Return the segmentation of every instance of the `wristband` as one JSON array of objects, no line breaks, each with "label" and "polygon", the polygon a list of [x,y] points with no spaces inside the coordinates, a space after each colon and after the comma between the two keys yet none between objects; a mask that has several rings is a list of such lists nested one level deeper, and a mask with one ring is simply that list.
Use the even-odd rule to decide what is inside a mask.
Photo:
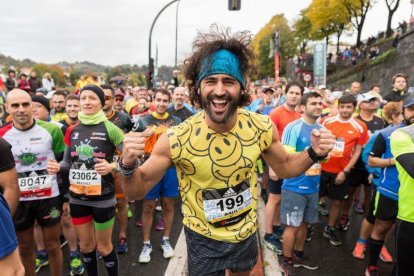
[{"label": "wristband", "polygon": [[121,156],[118,161],[118,167],[120,174],[124,176],[125,177],[131,177],[133,174],[135,170],[140,164],[138,160],[136,161],[131,165],[127,165],[123,164],[122,160],[123,160],[122,156]]},{"label": "wristband", "polygon": [[315,163],[325,159],[328,155],[320,156],[314,151],[312,147],[309,147],[307,151],[308,154],[310,159]]},{"label": "wristband", "polygon": [[346,172],[348,171],[342,170],[342,171],[346,177],[347,176],[350,174],[350,171]]}]

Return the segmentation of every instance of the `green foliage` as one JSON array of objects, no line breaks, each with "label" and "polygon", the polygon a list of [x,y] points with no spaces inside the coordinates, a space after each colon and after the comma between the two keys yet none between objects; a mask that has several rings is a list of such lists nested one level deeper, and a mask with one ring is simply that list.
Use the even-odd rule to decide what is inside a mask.
[{"label": "green foliage", "polygon": [[260,78],[269,77],[267,76],[274,77],[274,58],[269,58],[270,47],[270,43],[272,35],[277,29],[280,33],[281,45],[280,49],[281,51],[281,73],[283,73],[285,64],[284,61],[288,57],[293,55],[296,53],[297,45],[297,41],[295,41],[293,32],[289,26],[287,21],[283,14],[277,14],[271,18],[269,22],[257,33],[253,40],[253,48],[256,54],[258,61],[258,74],[256,77]]},{"label": "green foliage", "polygon": [[377,57],[369,63],[371,67],[372,66],[375,66],[379,64],[384,63],[396,55],[397,51],[395,48],[392,48],[390,49],[379,56]]},{"label": "green foliage", "polygon": [[58,65],[49,65],[41,63],[34,65],[32,68],[37,74],[41,79],[46,72],[50,73],[51,74],[53,79],[56,86],[66,86],[66,81],[63,68]]}]

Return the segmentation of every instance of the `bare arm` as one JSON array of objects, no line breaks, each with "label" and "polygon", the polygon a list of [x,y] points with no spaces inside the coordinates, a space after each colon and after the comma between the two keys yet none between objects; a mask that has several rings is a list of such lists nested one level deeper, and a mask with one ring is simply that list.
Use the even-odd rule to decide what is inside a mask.
[{"label": "bare arm", "polygon": [[[141,166],[135,170],[134,174],[130,177],[123,177],[123,190],[129,199],[142,199],[162,178],[168,169],[172,164],[170,149],[167,135],[164,133],[158,140],[153,150],[149,159]],[[129,164],[132,156],[132,149],[135,146],[137,150],[133,152],[135,157],[142,155],[144,146],[143,142],[138,141],[137,137],[141,137],[141,133],[131,132],[125,136],[124,143],[123,160],[127,160],[125,164]],[[138,150],[138,146],[143,148]]]},{"label": "bare arm", "polygon": [[359,158],[360,155],[362,151],[363,146],[361,145],[356,145],[353,152],[352,156],[349,162],[343,170],[344,171],[349,172],[356,163]]},{"label": "bare arm", "polygon": [[369,156],[368,163],[369,166],[372,167],[376,167],[383,168],[391,166],[394,166],[395,164],[394,158],[391,158],[385,159],[377,157]]},{"label": "bare arm", "polygon": [[[278,137],[278,133],[276,128],[273,124],[273,130],[272,143],[269,149],[263,152],[262,156],[269,165],[276,173],[279,178],[290,178],[298,176],[304,172],[314,163],[309,156],[308,152],[306,151],[294,154],[288,154],[284,148]],[[312,140],[312,147],[316,153],[320,156],[326,155],[332,148],[335,142],[335,138],[327,129],[323,130],[312,132],[311,142]]]},{"label": "bare arm", "polygon": [[12,168],[6,171],[4,171],[0,173],[0,178],[1,180],[0,184],[4,191],[3,195],[7,202],[9,206],[12,217],[14,213],[15,212],[19,202],[20,192],[17,177],[17,173],[15,167]]}]

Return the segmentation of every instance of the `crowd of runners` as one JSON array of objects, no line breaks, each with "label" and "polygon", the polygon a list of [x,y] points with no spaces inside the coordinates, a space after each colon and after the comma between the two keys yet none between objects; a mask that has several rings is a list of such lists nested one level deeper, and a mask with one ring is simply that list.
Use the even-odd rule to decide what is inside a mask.
[{"label": "crowd of runners", "polygon": [[[30,89],[30,81],[24,89],[8,81],[3,126],[0,130],[0,185],[2,194],[0,198],[0,270],[7,275],[34,275],[47,264],[51,275],[62,275],[63,262],[69,262],[71,275],[98,275],[98,260],[102,257],[108,275],[118,275],[121,265],[117,255],[128,253],[128,236],[136,234],[127,232],[128,219],[137,201],[143,199],[142,209],[136,216],[136,226],[142,227],[143,241],[138,263],[150,263],[153,246],[161,247],[165,259],[175,256],[170,240],[174,215],[174,204],[181,204],[187,246],[189,275],[249,275],[257,261],[258,254],[256,230],[259,226],[265,229],[263,244],[280,256],[280,266],[284,275],[295,275],[297,269],[318,270],[317,257],[305,253],[305,241],[311,242],[313,235],[323,235],[332,246],[343,245],[336,231],[348,231],[350,211],[365,215],[352,255],[358,259],[370,258],[366,271],[355,271],[355,275],[378,275],[378,260],[394,263],[393,275],[414,275],[414,267],[410,262],[414,246],[414,239],[411,234],[414,227],[414,169],[414,121],[414,96],[407,93],[407,76],[398,72],[390,81],[391,91],[373,84],[369,91],[361,91],[361,84],[354,81],[346,91],[322,86],[307,88],[296,82],[257,86],[249,80],[255,69],[250,35],[246,32],[232,34],[213,27],[209,33],[200,34],[194,42],[193,52],[183,65],[184,82],[180,85],[174,72],[174,85],[149,90],[143,87],[113,86],[80,80],[74,93],[36,82],[37,87]],[[265,225],[257,225],[257,202],[260,195],[266,203],[264,213]],[[318,222],[319,215],[328,217],[323,233],[315,233],[312,226]],[[164,233],[161,241],[150,240],[153,226]],[[388,238],[396,233],[394,255],[388,251]],[[119,224],[117,244],[111,244],[115,222]],[[63,259],[62,248],[66,243],[69,249],[69,260]],[[154,221],[155,210],[162,210],[162,216]]]}]

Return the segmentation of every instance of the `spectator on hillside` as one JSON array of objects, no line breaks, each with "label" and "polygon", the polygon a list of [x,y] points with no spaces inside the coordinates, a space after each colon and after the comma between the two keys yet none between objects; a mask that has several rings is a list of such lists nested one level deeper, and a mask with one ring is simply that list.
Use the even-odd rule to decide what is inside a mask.
[{"label": "spectator on hillside", "polygon": [[8,76],[6,80],[6,87],[8,91],[12,90],[17,87],[17,85],[16,72],[14,70],[10,69],[8,72]]},{"label": "spectator on hillside", "polygon": [[21,73],[19,77],[18,84],[18,88],[25,91],[29,93],[31,89],[29,81],[27,79],[27,75],[23,73]]},{"label": "spectator on hillside", "polygon": [[34,71],[32,71],[30,75],[29,82],[31,90],[34,93],[37,89],[42,87],[42,83],[38,77],[37,78],[37,73]]},{"label": "spectator on hillside", "polygon": [[43,77],[42,82],[42,86],[49,91],[51,91],[55,90],[55,84],[53,79],[50,73],[46,72]]}]

